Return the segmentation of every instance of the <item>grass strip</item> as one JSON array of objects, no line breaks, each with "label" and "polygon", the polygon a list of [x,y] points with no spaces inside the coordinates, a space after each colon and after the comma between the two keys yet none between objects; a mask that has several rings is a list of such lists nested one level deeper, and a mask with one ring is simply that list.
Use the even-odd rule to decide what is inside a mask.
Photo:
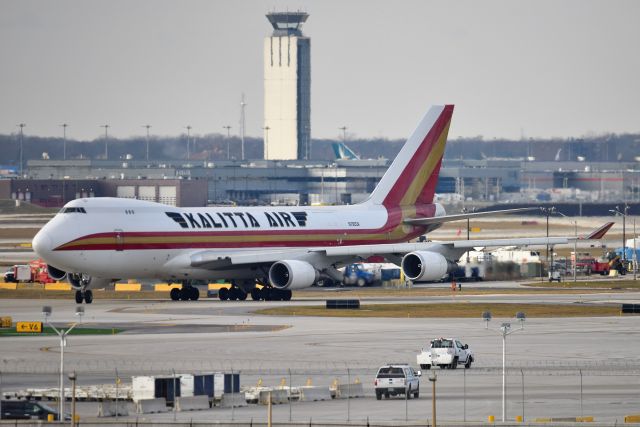
[{"label": "grass strip", "polygon": [[253,313],[267,315],[337,317],[372,317],[395,318],[475,318],[480,319],[484,311],[490,311],[493,317],[506,318],[514,317],[518,311],[523,311],[529,317],[586,317],[615,316],[620,315],[620,307],[613,305],[557,304],[521,304],[499,303],[428,303],[426,304],[370,304],[362,305],[360,309],[351,310],[327,309],[323,306],[293,306],[273,308],[258,310]]},{"label": "grass strip", "polygon": [[610,289],[614,290],[627,289],[640,289],[640,281],[626,280],[609,280],[577,281],[574,283],[571,279],[567,278],[565,281],[557,283],[558,282],[551,283],[546,281],[544,282],[533,282],[525,284],[524,286],[536,288],[553,288],[570,289],[574,288],[591,289]]}]

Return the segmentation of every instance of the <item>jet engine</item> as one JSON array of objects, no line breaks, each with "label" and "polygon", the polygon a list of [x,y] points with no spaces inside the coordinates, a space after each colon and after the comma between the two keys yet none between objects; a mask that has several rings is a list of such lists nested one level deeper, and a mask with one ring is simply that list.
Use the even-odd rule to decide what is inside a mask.
[{"label": "jet engine", "polygon": [[77,290],[100,289],[106,287],[114,281],[113,279],[109,279],[93,277],[85,274],[70,273],[66,276],[68,281],[71,285],[73,289]]},{"label": "jet engine", "polygon": [[272,286],[279,289],[299,289],[309,287],[317,281],[319,273],[311,264],[305,261],[295,260],[284,260],[276,262],[272,265],[269,271],[269,280]]},{"label": "jet engine", "polygon": [[60,281],[64,280],[67,276],[66,272],[55,267],[51,265],[47,265],[47,272],[48,274],[53,280]]},{"label": "jet engine", "polygon": [[440,280],[442,277],[451,272],[456,268],[456,264],[448,260],[442,255],[436,252],[422,251],[415,251],[404,256],[401,263],[401,267],[404,274],[407,278],[413,281],[431,281]]}]

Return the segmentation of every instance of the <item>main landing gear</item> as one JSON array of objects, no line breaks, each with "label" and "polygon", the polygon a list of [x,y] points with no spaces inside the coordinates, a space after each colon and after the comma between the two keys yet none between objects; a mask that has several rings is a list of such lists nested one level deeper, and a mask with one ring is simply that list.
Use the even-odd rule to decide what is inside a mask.
[{"label": "main landing gear", "polygon": [[84,303],[91,304],[93,300],[92,290],[77,290],[75,293],[75,299],[76,303],[81,304],[84,299]]},{"label": "main landing gear", "polygon": [[232,288],[220,288],[218,292],[218,296],[221,301],[232,300],[236,300],[243,301],[247,299],[247,294],[242,288],[235,286],[230,287]]},{"label": "main landing gear", "polygon": [[170,296],[173,301],[177,301],[180,300],[185,301],[189,300],[194,301],[198,300],[200,294],[198,288],[191,286],[185,286],[184,284],[182,288],[173,288],[170,292]]}]

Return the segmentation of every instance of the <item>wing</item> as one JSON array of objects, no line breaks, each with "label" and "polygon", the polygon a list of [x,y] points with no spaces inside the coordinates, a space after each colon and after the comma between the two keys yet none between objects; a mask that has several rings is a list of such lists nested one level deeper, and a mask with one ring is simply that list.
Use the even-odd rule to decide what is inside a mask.
[{"label": "wing", "polygon": [[328,264],[339,261],[351,262],[353,260],[365,259],[376,255],[383,256],[392,261],[401,259],[405,254],[416,251],[427,251],[440,253],[449,259],[456,259],[467,250],[475,248],[486,248],[510,246],[551,246],[570,243],[577,239],[581,240],[600,239],[611,227],[613,223],[607,223],[585,237],[548,237],[469,240],[437,241],[423,242],[369,245],[337,246],[309,248],[298,248],[278,251],[267,249],[259,251],[245,251],[221,255],[220,251],[199,251],[189,255],[185,263],[192,267],[215,270],[230,269],[240,265],[254,265],[261,264],[268,265],[278,261],[287,260],[306,260],[314,264]]},{"label": "wing", "polygon": [[534,210],[538,210],[540,208],[516,208],[514,209],[498,210],[482,212],[476,212],[441,216],[405,219],[404,223],[415,225],[424,225],[437,224],[462,220],[480,217],[504,214],[509,214]]}]

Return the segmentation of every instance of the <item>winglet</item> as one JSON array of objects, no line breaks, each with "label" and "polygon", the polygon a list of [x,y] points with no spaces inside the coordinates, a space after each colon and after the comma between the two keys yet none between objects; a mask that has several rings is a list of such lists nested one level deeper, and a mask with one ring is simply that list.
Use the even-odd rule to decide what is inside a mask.
[{"label": "winglet", "polygon": [[585,240],[597,240],[603,238],[604,236],[614,224],[614,222],[608,222],[589,234],[589,235],[580,239]]}]

